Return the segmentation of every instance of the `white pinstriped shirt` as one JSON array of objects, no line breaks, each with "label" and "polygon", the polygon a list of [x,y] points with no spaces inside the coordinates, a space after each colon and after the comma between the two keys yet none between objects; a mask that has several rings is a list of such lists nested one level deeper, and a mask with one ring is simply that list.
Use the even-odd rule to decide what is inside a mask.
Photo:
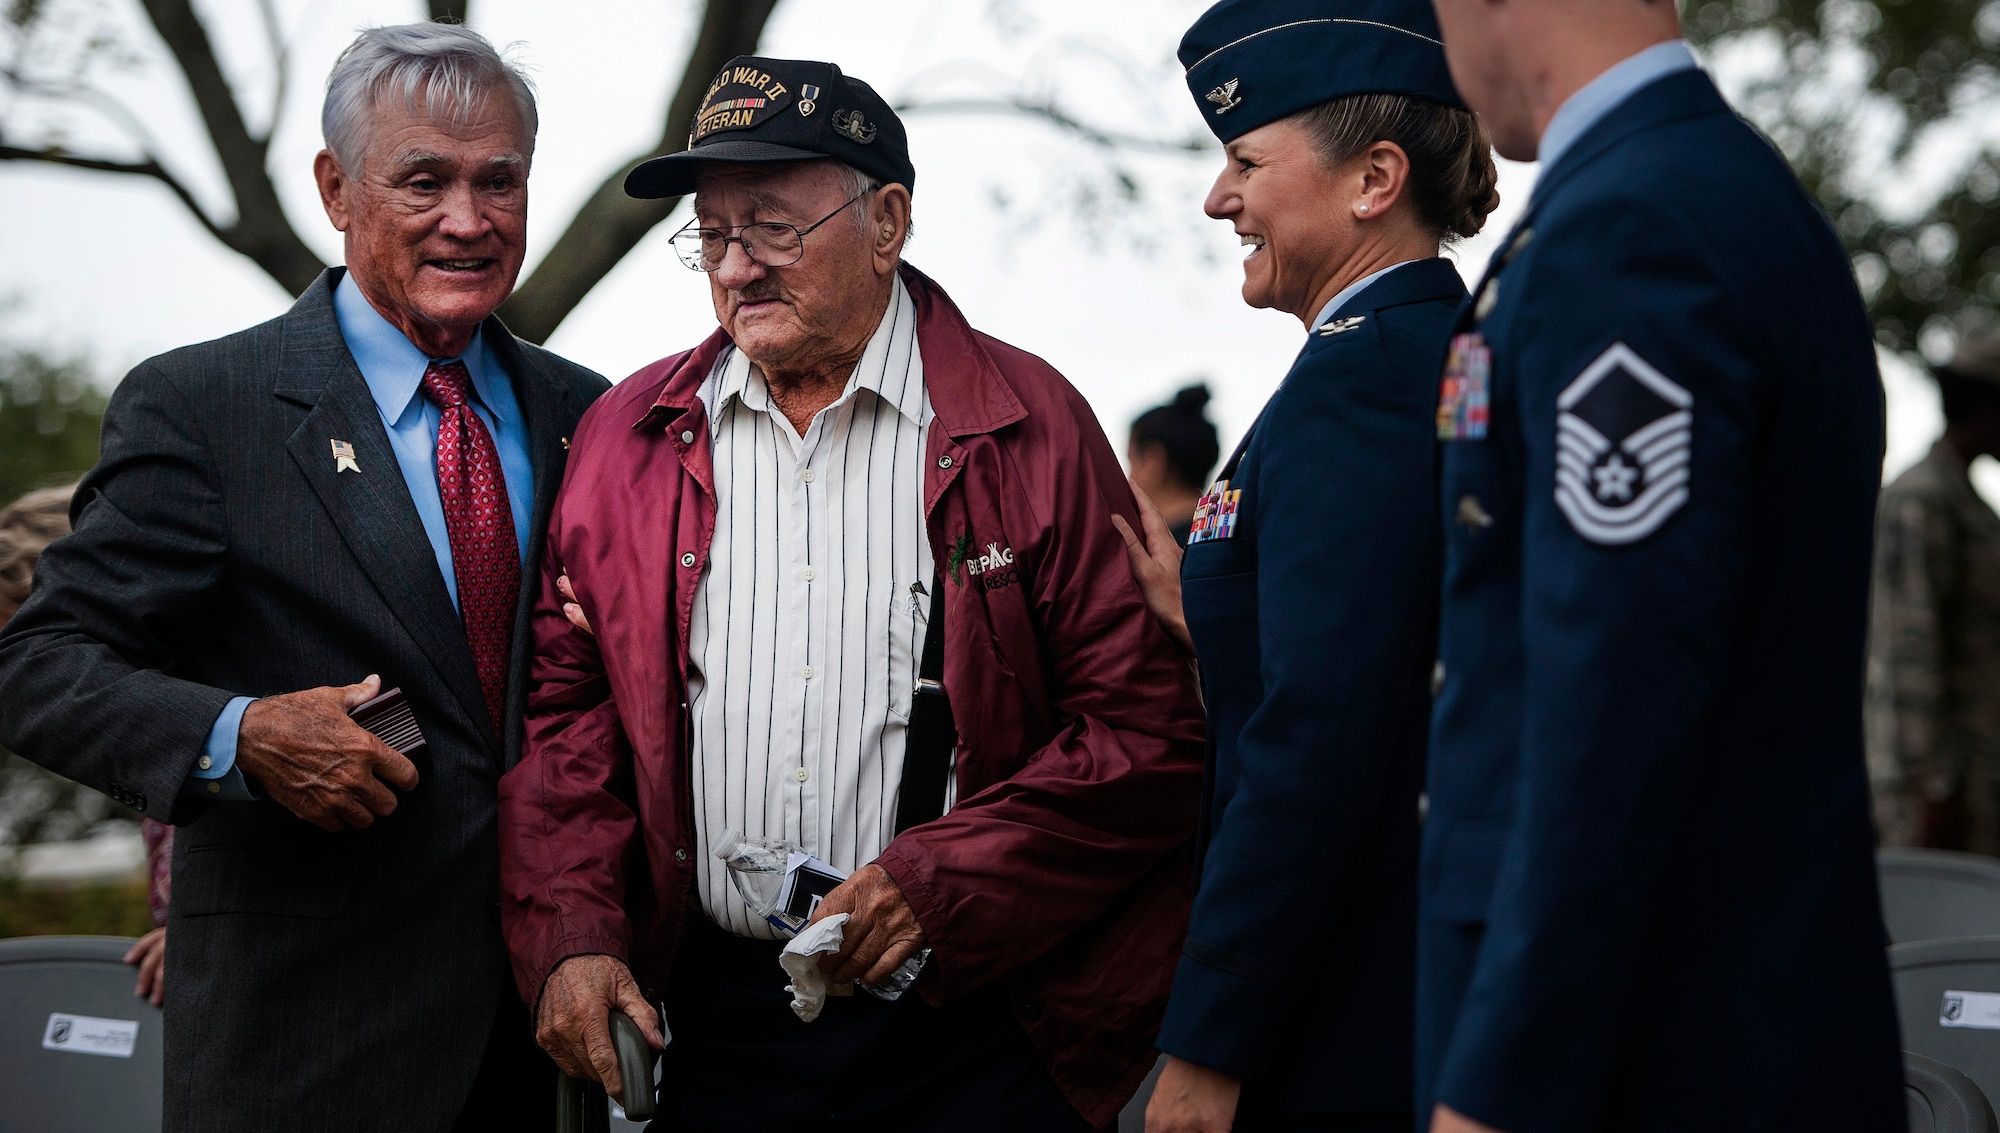
[{"label": "white pinstriped shirt", "polygon": [[769,926],[753,919],[711,850],[726,829],[754,838],[789,839],[832,864],[852,871],[876,858],[893,835],[915,671],[928,607],[912,604],[911,583],[932,584],[933,558],[925,534],[922,498],[926,433],[933,414],[924,383],[912,301],[899,277],[884,316],[840,398],[813,418],[802,438],[771,400],[763,374],[735,349],[724,351],[699,391],[712,427],[717,513],[713,546],[694,598],[689,649],[698,892],[710,919],[739,935],[776,938]]}]

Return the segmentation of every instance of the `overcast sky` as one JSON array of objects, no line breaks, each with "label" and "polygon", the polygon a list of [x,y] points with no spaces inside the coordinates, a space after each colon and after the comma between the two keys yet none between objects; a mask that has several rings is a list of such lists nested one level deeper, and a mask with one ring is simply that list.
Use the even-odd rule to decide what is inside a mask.
[{"label": "overcast sky", "polygon": [[[942,283],[979,328],[1048,358],[1086,395],[1120,448],[1128,420],[1191,378],[1209,378],[1226,447],[1247,427],[1303,340],[1296,320],[1241,304],[1239,250],[1227,225],[1200,216],[1200,200],[1220,156],[1136,158],[1146,195],[1135,205],[1107,208],[1083,222],[1069,204],[1078,189],[1101,183],[1104,159],[1052,127],[1022,117],[911,114],[917,232],[907,258]],[[164,188],[139,180],[14,163],[0,169],[0,292],[15,304],[0,320],[0,339],[85,356],[108,381],[158,351],[231,332],[283,312],[290,298],[255,266],[211,240]],[[924,0],[782,0],[761,46],[765,55],[826,57],[891,97],[1053,92],[1079,117],[1132,133],[1178,138],[1202,127],[1173,62],[1174,46],[1205,0]],[[531,181],[530,269],[595,185],[655,138],[699,13],[695,0],[594,0],[556,5],[525,0],[474,0],[475,27],[530,66],[539,90],[542,129]],[[569,316],[548,345],[614,378],[695,342],[714,327],[704,280],[676,261],[665,239],[679,220],[660,226]],[[338,263],[341,244],[319,208],[310,177],[321,85],[332,60],[360,26],[419,19],[418,4],[388,0],[274,0],[288,37],[292,84],[271,149],[270,165],[291,218],[322,258]],[[143,66],[110,84],[156,136],[164,161],[224,210],[228,199],[186,93],[132,0],[79,0],[128,40]],[[273,74],[253,0],[199,1],[253,125],[267,120]],[[1924,378],[1892,364],[1884,373],[1891,413],[1890,472],[1921,456],[1938,427],[1935,397]],[[1528,195],[1534,166],[1503,169],[1503,204],[1483,235],[1451,253],[1473,277]],[[116,134],[78,114],[67,125],[72,149],[122,151]],[[2000,491],[2000,468],[1980,471]]]}]

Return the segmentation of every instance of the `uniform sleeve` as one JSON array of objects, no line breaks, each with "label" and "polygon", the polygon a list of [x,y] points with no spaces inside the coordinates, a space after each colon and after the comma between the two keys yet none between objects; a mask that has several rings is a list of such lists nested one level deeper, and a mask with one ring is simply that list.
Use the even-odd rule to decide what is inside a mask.
[{"label": "uniform sleeve", "polygon": [[1926,805],[1944,803],[1960,789],[1966,771],[1941,744],[1939,724],[1945,684],[1943,603],[1956,586],[1955,571],[1960,560],[1952,526],[1939,501],[1916,492],[1890,494],[1878,521],[1870,653],[1870,768],[1880,840],[1886,845],[1922,845],[1926,840]]},{"label": "uniform sleeve", "polygon": [[906,895],[935,951],[937,995],[949,998],[1018,971],[1094,920],[1194,834],[1201,778],[1200,711],[1185,659],[1155,623],[1131,575],[1122,539],[1108,519],[1115,512],[1138,524],[1129,487],[1087,404],[1071,391],[1068,412],[1077,424],[1067,445],[1056,444],[1054,476],[1047,474],[1050,542],[1032,581],[1053,708],[1065,725],[1015,774],[959,803],[947,815],[899,834],[877,860]]},{"label": "uniform sleeve", "polygon": [[[1524,279],[1500,281],[1523,290],[1510,330],[1525,458],[1521,610],[1524,684],[1517,798],[1485,929],[1463,1006],[1439,1071],[1437,1098],[1464,1114],[1509,1132],[1588,1128],[1610,1082],[1622,1034],[1646,1023],[1618,1006],[1651,975],[1638,964],[1672,857],[1704,791],[1718,789],[1698,754],[1744,625],[1749,548],[1774,530],[1750,497],[1771,396],[1752,344],[1735,337],[1750,323],[1675,216],[1626,201],[1564,218],[1564,233],[1544,236]],[[1640,455],[1590,454],[1594,441],[1661,414]],[[1853,479],[1830,468],[1831,485]],[[1643,461],[1646,480],[1628,476]]]},{"label": "uniform sleeve", "polygon": [[1432,651],[1440,535],[1434,519],[1434,381],[1395,386],[1397,375],[1332,358],[1328,372],[1289,382],[1266,416],[1273,424],[1260,435],[1259,476],[1247,494],[1258,532],[1255,603],[1263,697],[1248,717],[1232,753],[1238,776],[1229,803],[1212,828],[1186,946],[1159,1041],[1166,1053],[1242,1077],[1264,1073],[1280,1053],[1281,1015],[1297,1006],[1302,984],[1368,872],[1385,822],[1403,821],[1414,835],[1415,813],[1385,814],[1384,803],[1396,759],[1421,759],[1397,743],[1412,714],[1428,711],[1424,685]]},{"label": "uniform sleeve", "polygon": [[202,634],[204,620],[215,615],[227,557],[227,522],[200,417],[157,365],[149,362],[122,381],[105,412],[101,460],[78,489],[75,533],[54,542],[38,560],[34,593],[0,634],[0,744],[162,822],[186,823],[209,804],[182,798],[182,791],[232,693],[171,675],[178,666],[177,643]]}]

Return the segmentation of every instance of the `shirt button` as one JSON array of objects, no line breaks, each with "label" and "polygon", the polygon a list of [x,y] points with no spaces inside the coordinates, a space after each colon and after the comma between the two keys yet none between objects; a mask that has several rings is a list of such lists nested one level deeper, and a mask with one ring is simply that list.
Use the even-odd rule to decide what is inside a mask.
[{"label": "shirt button", "polygon": [[805,767],[801,766],[795,770],[794,777],[798,782],[803,783],[807,782],[810,777],[810,771]]},{"label": "shirt button", "polygon": [[205,755],[198,759],[198,767],[202,770],[209,770],[212,766],[212,759]]},{"label": "shirt button", "polygon": [[690,430],[684,430],[680,435],[681,441],[685,444],[692,444],[694,440],[694,433]]},{"label": "shirt button", "polygon": [[206,785],[207,791],[212,794],[219,794],[221,790],[221,782],[214,780],[209,780]]},{"label": "shirt button", "polygon": [[681,557],[681,565],[685,568],[691,568],[695,565],[696,557],[692,552],[686,552]]},{"label": "shirt button", "polygon": [[689,856],[687,852],[684,848],[674,850],[674,856],[677,862],[685,862]]},{"label": "shirt button", "polygon": [[943,455],[938,460],[938,466],[942,469],[948,469],[952,467],[953,463],[953,458],[949,455]]},{"label": "shirt button", "polygon": [[807,483],[812,483],[815,479],[815,474],[814,470],[810,468],[806,468],[803,472],[803,480]]},{"label": "shirt button", "polygon": [[802,578],[806,581],[810,582],[814,580],[815,576],[815,571],[809,567],[802,570]]},{"label": "shirt button", "polygon": [[814,672],[813,668],[809,665],[802,668],[802,677],[807,680],[812,679]]}]

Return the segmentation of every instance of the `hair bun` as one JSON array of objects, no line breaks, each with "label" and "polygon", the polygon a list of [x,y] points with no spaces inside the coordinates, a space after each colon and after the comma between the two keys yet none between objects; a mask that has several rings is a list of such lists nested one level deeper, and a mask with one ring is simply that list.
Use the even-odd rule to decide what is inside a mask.
[{"label": "hair bun", "polygon": [[1179,389],[1173,397],[1171,406],[1176,410],[1197,414],[1202,412],[1211,399],[1211,394],[1205,381]]}]

